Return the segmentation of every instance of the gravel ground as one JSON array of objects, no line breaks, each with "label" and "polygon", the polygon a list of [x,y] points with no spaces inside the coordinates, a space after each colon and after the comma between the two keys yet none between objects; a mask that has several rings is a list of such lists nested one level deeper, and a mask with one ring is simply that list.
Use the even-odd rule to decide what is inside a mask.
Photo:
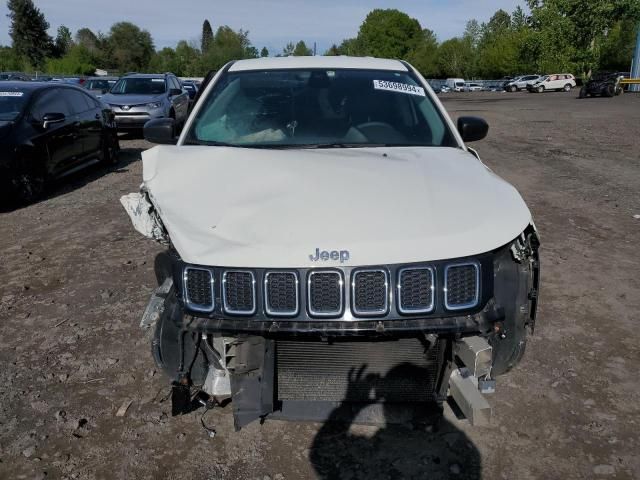
[{"label": "gravel ground", "polygon": [[[449,478],[525,479],[640,478],[640,387],[631,374],[640,370],[640,339],[638,317],[640,294],[639,264],[640,216],[640,96],[629,94],[611,99],[577,100],[575,92],[541,94],[472,93],[442,96],[451,115],[483,115],[491,125],[490,137],[475,145],[487,165],[519,188],[533,212],[542,240],[542,287],[538,326],[520,366],[498,380],[498,390],[490,399],[495,411],[492,426],[477,429],[447,417],[439,426],[341,426],[273,421],[234,432],[230,407],[209,412],[207,420],[219,429],[215,439],[208,438],[200,425],[200,412],[172,419],[166,379],[155,369],[147,341],[137,325],[155,283],[153,260],[160,247],[136,234],[118,200],[122,194],[136,191],[141,181],[140,153],[150,145],[140,140],[123,140],[122,160],[117,168],[88,170],[54,187],[45,200],[22,209],[6,209],[0,213],[0,447],[0,478],[129,478],[292,479],[325,477],[354,478]],[[131,402],[124,416],[116,417],[116,410]]]}]

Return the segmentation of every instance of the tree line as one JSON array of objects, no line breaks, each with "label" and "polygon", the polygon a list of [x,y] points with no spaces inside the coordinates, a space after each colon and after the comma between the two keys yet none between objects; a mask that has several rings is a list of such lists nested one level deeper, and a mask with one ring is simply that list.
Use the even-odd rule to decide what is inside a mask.
[{"label": "tree line", "polygon": [[[354,38],[349,38],[329,48],[325,55],[347,55],[407,59],[426,77],[498,78],[503,76],[529,72],[570,72],[587,77],[593,70],[628,70],[633,52],[637,24],[640,20],[640,0],[527,0],[528,13],[519,6],[511,13],[498,9],[487,23],[469,20],[461,36],[439,42],[434,32],[422,26],[420,21],[396,9],[374,9],[367,15]],[[155,72],[171,71],[181,76],[203,76],[208,70],[216,70],[232,59],[265,57],[271,54],[265,47],[259,51],[249,40],[249,32],[241,29],[237,31],[224,25],[214,30],[207,19],[203,23],[199,42],[181,40],[175,47],[156,50],[151,33],[129,22],[116,22],[107,33],[95,32],[88,28],[82,28],[73,34],[67,26],[59,26],[55,38],[48,35],[49,23],[32,0],[8,0],[12,47],[0,47],[0,70],[40,71],[56,74],[91,74],[98,68],[123,73],[128,71]],[[288,43],[277,56],[310,55],[314,53],[303,41]]]}]

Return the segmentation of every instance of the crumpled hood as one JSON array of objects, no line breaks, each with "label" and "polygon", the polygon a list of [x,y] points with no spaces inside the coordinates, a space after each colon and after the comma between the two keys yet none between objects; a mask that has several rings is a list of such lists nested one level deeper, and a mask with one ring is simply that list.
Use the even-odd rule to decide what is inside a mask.
[{"label": "crumpled hood", "polygon": [[340,265],[340,260],[312,261],[310,256],[317,251],[350,251],[345,265],[370,265],[426,261],[459,257],[486,252],[508,243],[522,232],[531,220],[530,212],[517,191],[487,168],[471,154],[460,149],[426,147],[293,150],[276,150],[189,146],[158,146],[143,153],[144,184],[178,252],[185,262],[215,266],[284,268]]},{"label": "crumpled hood", "polygon": [[107,93],[101,97],[101,100],[106,103],[113,105],[141,105],[153,102],[161,101],[162,95],[117,94],[117,95]]}]

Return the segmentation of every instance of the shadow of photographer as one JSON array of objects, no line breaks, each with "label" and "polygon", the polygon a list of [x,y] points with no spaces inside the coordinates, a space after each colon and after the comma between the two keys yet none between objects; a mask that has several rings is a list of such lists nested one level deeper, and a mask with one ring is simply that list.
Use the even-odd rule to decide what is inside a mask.
[{"label": "shadow of photographer", "polygon": [[[384,401],[396,395],[407,378],[426,378],[427,370],[409,363],[403,363],[393,368],[383,377],[376,374],[365,374],[366,364],[356,372],[354,368],[349,372],[346,400],[334,409],[315,437],[310,452],[310,460],[319,478],[347,480],[352,479],[481,479],[481,464],[479,452],[465,434],[445,419],[435,404],[430,411],[428,404],[400,404]],[[355,426],[367,418],[366,411],[375,406],[372,402],[353,402],[363,398],[369,398],[374,398],[377,405],[382,404],[382,426],[376,430],[372,427]],[[413,415],[406,414],[413,411]]]}]

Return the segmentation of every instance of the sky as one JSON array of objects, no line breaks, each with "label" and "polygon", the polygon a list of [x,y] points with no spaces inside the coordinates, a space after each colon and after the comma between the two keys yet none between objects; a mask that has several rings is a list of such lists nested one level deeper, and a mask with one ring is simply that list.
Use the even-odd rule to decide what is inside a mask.
[{"label": "sky", "polygon": [[[524,0],[406,0],[386,1],[378,0],[367,2],[355,0],[190,0],[186,1],[156,0],[34,0],[51,26],[50,33],[53,37],[59,25],[66,25],[75,33],[79,28],[87,27],[96,32],[107,32],[112,24],[119,21],[130,21],[150,32],[158,49],[167,46],[173,47],[180,39],[199,41],[203,20],[209,18],[214,30],[221,25],[228,25],[234,29],[248,30],[251,42],[260,50],[265,45],[272,54],[279,53],[287,42],[303,40],[311,47],[317,42],[318,53],[322,53],[334,43],[339,44],[343,39],[355,36],[360,25],[369,11],[375,8],[396,8],[419,20],[423,27],[433,30],[440,41],[460,35],[467,21],[474,18],[481,22],[487,21],[499,7],[511,13],[518,4],[524,7]],[[10,45],[6,0],[0,0],[0,45]]]}]

